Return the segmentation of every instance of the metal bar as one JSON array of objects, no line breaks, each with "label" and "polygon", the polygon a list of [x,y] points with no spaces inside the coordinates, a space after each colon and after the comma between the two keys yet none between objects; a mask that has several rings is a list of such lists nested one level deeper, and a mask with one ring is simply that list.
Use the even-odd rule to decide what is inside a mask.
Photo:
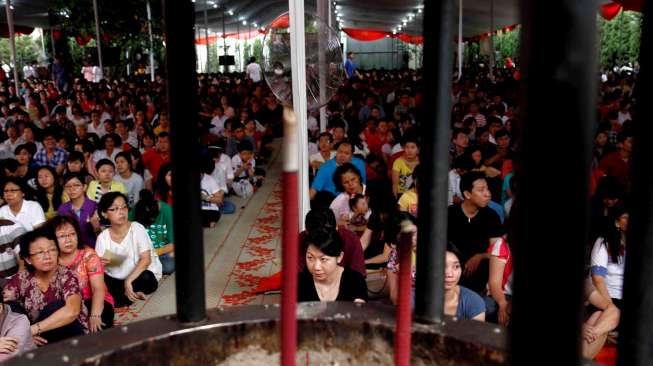
[{"label": "metal bar", "polygon": [[148,0],[146,5],[147,5],[148,28],[150,55],[149,53],[150,69],[150,78],[153,83],[155,79],[154,54],[153,38],[152,29],[152,23],[151,10],[150,1]]},{"label": "metal bar", "polygon": [[100,71],[100,79],[104,78],[103,77],[103,60],[101,46],[99,16],[97,0],[93,0],[94,16],[95,21],[96,39],[96,45],[98,56],[98,60]]},{"label": "metal bar", "polygon": [[464,53],[463,32],[463,0],[459,0],[458,28],[458,75],[457,80],[460,80],[462,78],[463,58]]},{"label": "metal bar", "polygon": [[[527,0],[522,2],[523,37],[521,43],[522,76],[521,83],[521,110],[524,111],[520,144],[522,160],[515,162],[520,183],[511,215],[510,241],[514,256],[514,293],[511,318],[512,330],[511,334],[512,364],[519,365],[532,364],[535,354],[539,364],[579,365],[580,359],[581,320],[584,273],[584,245],[586,238],[589,196],[588,192],[596,99],[596,2],[592,0],[559,0],[545,1]],[[549,90],[555,90],[560,103],[556,105],[565,133],[556,138],[557,148],[551,149],[547,125],[551,119],[543,111],[551,106],[545,97]],[[542,271],[543,267],[550,266],[551,258],[542,254],[542,249],[550,244],[550,238],[542,234],[550,231],[552,218],[555,222],[555,230],[566,234],[556,239],[556,245],[564,249],[564,255],[556,256],[554,271]],[[533,310],[541,306],[542,293],[555,293],[557,298],[565,300],[548,302],[546,311],[534,315]],[[557,160],[556,173],[567,178],[564,182],[550,179],[550,174],[540,167]],[[542,352],[541,345],[549,343],[555,338],[555,352]],[[548,203],[565,202],[564,211]],[[538,329],[533,331],[533,317],[537,317]],[[550,27],[553,16],[558,20],[555,27]],[[564,331],[560,331],[560,324],[564,324]],[[540,152],[547,150],[546,157]]]},{"label": "metal bar", "polygon": [[243,71],[242,62],[241,50],[240,45],[241,47],[240,40],[240,24],[239,13],[236,13],[236,19],[237,35],[236,46],[238,58],[238,63],[239,71],[241,72]]},{"label": "metal bar", "polygon": [[221,8],[222,10],[222,28],[223,48],[223,57],[224,59],[223,72],[226,73],[228,72],[228,67],[226,63],[227,55],[226,35],[225,14],[225,4],[222,4]]},{"label": "metal bar", "polygon": [[398,251],[400,265],[399,269],[398,282],[399,286],[398,301],[396,312],[396,316],[394,352],[394,363],[398,366],[409,366],[411,353],[411,330],[412,318],[411,314],[412,286],[411,274],[413,245],[413,231],[409,229],[412,223],[402,223],[402,230],[400,235]]},{"label": "metal bar", "polygon": [[177,197],[173,209],[175,236],[175,250],[176,272],[175,276],[177,315],[180,322],[187,323],[199,322],[206,319],[203,231],[201,226],[200,203],[200,187],[199,150],[197,146],[199,131],[196,123],[186,123],[189,119],[195,121],[198,116],[198,103],[196,85],[194,38],[194,7],[191,1],[163,0],[164,20],[165,25],[167,54],[166,61],[168,80],[168,101],[171,126],[171,156],[174,169],[173,176],[173,196]]},{"label": "metal bar", "polygon": [[[286,106],[284,112],[284,134],[283,199],[282,241],[283,245],[282,256],[283,263],[296,263],[299,253],[299,210],[298,197],[296,193],[298,188],[298,157],[299,153],[298,134],[298,125],[296,114]],[[297,334],[296,307],[298,274],[295,265],[283,265],[282,270],[281,328],[280,338],[281,350],[281,366],[294,366],[297,343]]]},{"label": "metal bar", "polygon": [[[630,216],[624,286],[624,305],[619,342],[618,364],[622,366],[641,366],[653,364],[653,312],[653,265],[653,213],[651,209],[653,205],[653,176],[648,163],[653,155],[653,146],[644,142],[653,131],[653,127],[643,119],[635,119],[635,141],[632,162],[632,197],[637,197],[637,204],[630,207]],[[653,39],[653,4],[649,1],[642,1],[643,18],[640,54],[640,69],[637,86],[635,90],[637,103],[638,117],[642,117],[646,106],[653,102],[653,91],[651,87],[653,80],[653,53],[650,47],[643,47],[650,44]]]},{"label": "metal bar", "polygon": [[494,11],[494,0],[490,0],[490,28],[489,33],[490,31],[489,42],[490,47],[489,64],[489,69],[492,74],[495,67],[495,49],[494,45],[495,29],[494,16],[495,18]]},{"label": "metal bar", "polygon": [[19,92],[19,88],[18,67],[18,62],[16,52],[15,39],[15,35],[13,17],[13,11],[11,3],[11,0],[6,0],[6,6],[5,4],[6,12],[7,24],[8,26],[11,54],[13,65],[13,73],[15,88],[16,96]]},{"label": "metal bar", "polygon": [[326,131],[327,126],[326,103],[328,102],[326,92],[327,94],[326,78],[327,80],[326,58],[325,47],[328,42],[329,32],[329,28],[325,22],[330,12],[330,0],[317,0],[317,14],[320,21],[317,26],[318,36],[318,54],[319,76],[319,104],[323,106],[319,109],[319,120],[320,132]]},{"label": "metal bar", "polygon": [[299,162],[298,172],[299,218],[298,217],[300,230],[304,230],[304,218],[310,208],[308,177],[308,142],[306,82],[306,75],[305,38],[304,15],[304,4],[303,0],[289,0],[291,59],[292,81],[292,92],[293,108],[298,122]]},{"label": "metal bar", "polygon": [[208,31],[209,33],[208,24],[208,15],[207,11],[208,5],[208,0],[204,0],[204,21],[206,48],[206,55],[207,53],[206,59],[205,72],[208,73],[211,71],[209,69],[210,65],[210,61],[209,42],[209,38]]},{"label": "metal bar", "polygon": [[443,318],[444,282],[444,267],[445,247],[447,240],[447,220],[448,160],[443,158],[448,155],[450,129],[451,91],[451,81],[453,65],[453,51],[450,43],[453,38],[454,0],[425,1],[424,30],[424,63],[431,66],[424,69],[424,112],[423,121],[429,121],[419,126],[425,138],[421,146],[421,164],[425,167],[422,171],[429,172],[420,177],[418,189],[419,198],[418,237],[416,287],[415,320],[430,323],[441,322]]}]

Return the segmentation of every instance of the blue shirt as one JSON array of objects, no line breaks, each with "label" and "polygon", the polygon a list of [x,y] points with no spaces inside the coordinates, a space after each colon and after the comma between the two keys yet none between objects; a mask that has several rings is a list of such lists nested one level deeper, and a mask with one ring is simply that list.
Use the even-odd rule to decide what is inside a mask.
[{"label": "blue shirt", "polygon": [[470,320],[482,313],[486,311],[484,300],[476,293],[462,286],[459,286],[460,290],[459,299],[456,315],[457,319],[465,319]]},{"label": "blue shirt", "polygon": [[355,72],[356,68],[353,62],[349,59],[347,59],[344,65],[346,73],[348,78],[351,78],[354,74],[354,70]]},{"label": "blue shirt", "polygon": [[[336,188],[333,178],[337,167],[335,158],[324,163],[318,170],[312,185],[311,188],[317,191],[327,191],[335,195],[339,193]],[[358,169],[361,174],[362,184],[366,184],[365,162],[358,158],[354,157],[351,163]]]}]

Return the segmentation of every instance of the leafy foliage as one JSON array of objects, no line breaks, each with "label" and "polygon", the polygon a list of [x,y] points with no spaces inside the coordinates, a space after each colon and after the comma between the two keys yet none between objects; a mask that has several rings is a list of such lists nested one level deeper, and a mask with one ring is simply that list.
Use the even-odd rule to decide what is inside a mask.
[{"label": "leafy foliage", "polygon": [[598,25],[600,44],[599,59],[599,63],[602,69],[607,69],[616,66],[620,66],[629,63],[633,64],[638,61],[641,35],[642,13],[628,11],[624,12],[622,11],[613,20],[608,21],[599,16],[598,19]]}]

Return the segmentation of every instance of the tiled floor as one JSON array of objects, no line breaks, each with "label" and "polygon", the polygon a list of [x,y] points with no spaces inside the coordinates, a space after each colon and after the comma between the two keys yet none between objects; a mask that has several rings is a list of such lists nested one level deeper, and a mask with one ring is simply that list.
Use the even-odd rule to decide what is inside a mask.
[{"label": "tiled floor", "polygon": [[[206,290],[206,303],[208,308],[241,304],[256,304],[269,303],[278,301],[278,295],[252,295],[249,291],[256,287],[260,278],[267,276],[280,270],[280,263],[281,185],[281,168],[279,154],[275,155],[268,166],[266,180],[263,186],[247,201],[234,196],[228,198],[237,206],[237,211],[230,215],[223,215],[215,229],[204,229],[204,255]],[[175,274],[163,278],[157,291],[145,301],[140,301],[127,308],[117,309],[116,323],[124,324],[134,321],[175,313]]]}]

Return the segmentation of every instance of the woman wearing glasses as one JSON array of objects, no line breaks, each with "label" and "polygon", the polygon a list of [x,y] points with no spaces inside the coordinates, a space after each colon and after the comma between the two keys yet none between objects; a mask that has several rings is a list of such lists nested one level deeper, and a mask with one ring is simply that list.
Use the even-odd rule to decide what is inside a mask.
[{"label": "woman wearing glasses", "polygon": [[46,221],[42,207],[37,202],[25,199],[26,191],[23,182],[18,178],[8,176],[2,185],[3,198],[7,205],[0,207],[0,217],[19,223],[29,232]]},{"label": "woman wearing glasses", "polygon": [[113,327],[114,311],[113,307],[114,301],[107,289],[104,280],[104,267],[100,258],[94,250],[80,241],[80,229],[76,220],[69,216],[56,216],[47,223],[54,231],[58,247],[60,251],[59,260],[60,264],[73,271],[78,278],[84,304],[90,313],[88,325],[90,332],[94,333],[106,328]]},{"label": "woman wearing glasses", "polygon": [[77,222],[80,228],[80,242],[95,249],[96,237],[96,231],[100,229],[99,219],[96,212],[96,203],[86,196],[87,185],[85,183],[85,176],[81,173],[69,173],[64,176],[64,191],[71,200],[60,205],[58,209],[58,214],[74,218]]},{"label": "woman wearing glasses", "polygon": [[58,264],[59,249],[54,239],[54,235],[49,227],[41,227],[22,236],[20,242],[21,256],[25,262],[25,268],[12,277],[3,290],[4,301],[16,312],[24,313],[29,318],[31,325],[31,334],[35,343],[40,346],[71,337],[88,333],[87,309],[82,303],[81,291],[78,280],[73,272]]},{"label": "woman wearing glasses", "polygon": [[140,223],[128,221],[128,212],[127,197],[119,192],[110,192],[103,195],[98,205],[98,212],[101,222],[110,226],[98,236],[95,249],[105,265],[105,281],[109,290],[115,301],[115,307],[127,306],[138,299],[145,300],[145,295],[153,293],[157,288],[162,275],[162,266],[146,230]]}]

